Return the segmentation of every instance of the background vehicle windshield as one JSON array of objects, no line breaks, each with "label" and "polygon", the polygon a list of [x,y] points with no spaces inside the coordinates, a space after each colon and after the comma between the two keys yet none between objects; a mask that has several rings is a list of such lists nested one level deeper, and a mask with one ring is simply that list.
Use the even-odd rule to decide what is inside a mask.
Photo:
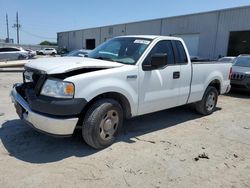
[{"label": "background vehicle windshield", "polygon": [[235,60],[233,65],[235,66],[250,67],[250,56],[246,57],[242,57],[244,56],[240,57],[237,57]]},{"label": "background vehicle windshield", "polygon": [[122,38],[118,38],[112,39],[102,44],[88,54],[88,57],[97,59],[101,59],[105,60],[114,61],[125,64],[135,64],[141,56],[152,40],[148,39],[130,37],[126,37]]}]

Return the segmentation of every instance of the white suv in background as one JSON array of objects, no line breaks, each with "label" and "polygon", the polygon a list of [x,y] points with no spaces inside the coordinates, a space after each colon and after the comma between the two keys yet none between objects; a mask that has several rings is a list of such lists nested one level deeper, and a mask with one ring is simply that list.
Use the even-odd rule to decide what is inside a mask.
[{"label": "white suv in background", "polygon": [[57,53],[56,49],[54,48],[45,48],[43,49],[38,51],[38,54],[41,55],[56,55]]}]

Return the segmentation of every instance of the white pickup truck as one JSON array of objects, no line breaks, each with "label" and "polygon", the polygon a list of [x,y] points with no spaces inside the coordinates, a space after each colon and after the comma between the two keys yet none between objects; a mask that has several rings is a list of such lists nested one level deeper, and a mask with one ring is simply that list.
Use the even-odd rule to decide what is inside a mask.
[{"label": "white pickup truck", "polygon": [[71,136],[77,127],[81,127],[83,137],[87,144],[98,149],[105,148],[113,143],[125,119],[174,107],[187,104],[194,103],[198,112],[204,115],[211,114],[215,109],[217,102],[218,95],[226,93],[230,90],[231,63],[200,62],[192,63],[187,49],[182,39],[164,36],[124,36],[112,39],[102,44],[91,52],[87,57],[63,57],[34,60],[26,65],[23,77],[23,83],[14,85],[11,94],[18,115],[28,124],[40,131],[59,136]]}]

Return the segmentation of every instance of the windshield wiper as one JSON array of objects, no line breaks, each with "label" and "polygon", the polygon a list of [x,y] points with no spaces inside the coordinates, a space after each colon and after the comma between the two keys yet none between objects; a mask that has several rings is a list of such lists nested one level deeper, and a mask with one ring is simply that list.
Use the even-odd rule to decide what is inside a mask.
[{"label": "windshield wiper", "polygon": [[100,57],[95,57],[95,59],[105,60],[113,62],[122,63],[122,64],[124,63],[117,60],[111,59],[113,58],[104,57],[98,56]]},{"label": "windshield wiper", "polygon": [[99,57],[95,57],[95,59],[105,60],[114,62],[116,61],[110,58],[98,56]]}]

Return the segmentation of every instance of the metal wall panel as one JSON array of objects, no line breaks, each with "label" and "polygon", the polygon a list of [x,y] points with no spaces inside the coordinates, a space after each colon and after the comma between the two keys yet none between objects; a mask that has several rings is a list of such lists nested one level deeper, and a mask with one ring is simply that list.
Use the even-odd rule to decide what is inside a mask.
[{"label": "metal wall panel", "polygon": [[194,34],[199,35],[199,44],[198,53],[197,55],[201,57],[212,58],[213,56],[215,43],[217,23],[218,23],[218,13],[214,12],[211,13],[201,14],[186,16],[185,16],[170,18],[163,19],[162,26],[162,35],[187,35]]},{"label": "metal wall panel", "polygon": [[131,23],[126,24],[126,34],[129,35],[160,35],[161,29],[161,20],[159,19],[157,20],[147,21]]},{"label": "metal wall panel", "polygon": [[83,40],[83,32],[79,30],[77,31],[75,31],[69,32],[69,44],[67,49],[70,51],[74,50],[75,49],[82,49],[83,47],[82,38]]},{"label": "metal wall panel", "polygon": [[69,32],[64,32],[62,33],[58,33],[58,46],[61,48],[68,48],[69,42],[68,38],[69,40]]},{"label": "metal wall panel", "polygon": [[100,44],[101,42],[101,28],[95,28],[91,29],[87,29],[83,31],[83,39],[82,41],[84,50],[86,47],[86,39],[95,39],[95,42],[96,46]]},{"label": "metal wall panel", "polygon": [[199,45],[199,41],[200,37],[199,34],[187,34],[183,35],[184,34],[180,35],[173,35],[176,37],[182,38],[184,41],[188,49],[190,56],[198,56]]},{"label": "metal wall panel", "polygon": [[101,28],[101,42],[103,42],[111,38],[118,36],[125,35],[126,33],[126,29],[125,24],[121,24],[121,25],[108,26],[104,27]]},{"label": "metal wall panel", "polygon": [[216,58],[220,55],[225,56],[227,52],[230,31],[250,30],[250,5],[245,7],[242,7],[231,9],[196,14],[167,18],[145,21],[101,27],[97,28],[80,30],[75,39],[71,35],[72,31],[66,32],[58,33],[58,43],[60,47],[66,46],[72,48],[85,47],[85,39],[96,39],[96,45],[97,45],[112,37],[123,35],[132,35],[136,34],[147,35],[191,35],[189,34],[199,35],[198,56],[206,58]]},{"label": "metal wall panel", "polygon": [[226,56],[227,54],[229,38],[230,31],[239,31],[250,30],[250,6],[246,7],[244,7],[236,9],[227,10],[219,12],[219,17],[218,32],[217,39],[215,47],[215,56],[220,56],[218,55]]}]

